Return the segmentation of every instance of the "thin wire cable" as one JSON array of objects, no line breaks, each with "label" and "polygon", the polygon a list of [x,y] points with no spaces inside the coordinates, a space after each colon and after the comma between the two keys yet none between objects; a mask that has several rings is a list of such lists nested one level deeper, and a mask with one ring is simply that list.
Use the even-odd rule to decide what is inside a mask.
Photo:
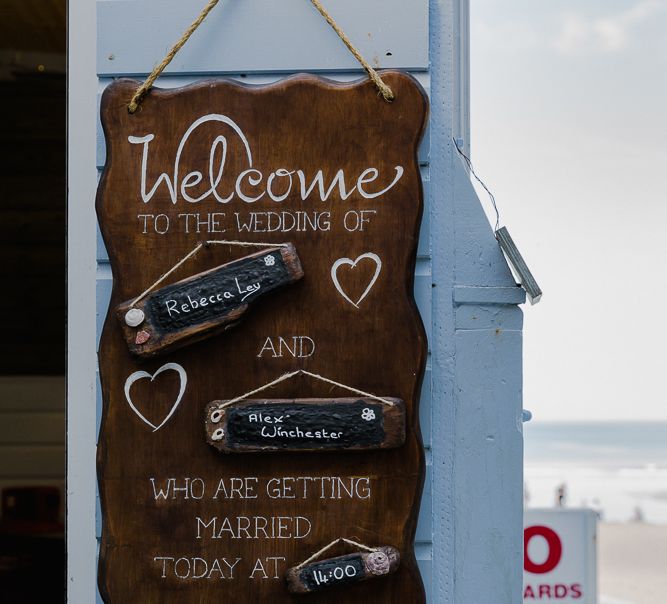
[{"label": "thin wire cable", "polygon": [[460,148],[457,141],[453,138],[454,145],[459,154],[460,154],[466,163],[470,171],[479,184],[485,189],[491,200],[495,212],[496,218],[494,232],[498,231],[500,224],[500,216],[495,197],[487,186],[476,173],[470,159]]}]

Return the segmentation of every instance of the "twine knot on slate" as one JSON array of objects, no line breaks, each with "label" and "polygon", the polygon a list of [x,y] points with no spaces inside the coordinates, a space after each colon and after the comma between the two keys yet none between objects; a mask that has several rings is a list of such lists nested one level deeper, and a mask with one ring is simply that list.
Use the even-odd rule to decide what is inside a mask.
[{"label": "twine knot on slate", "polygon": [[[317,559],[337,544],[343,542],[354,547],[376,554],[378,553],[382,555],[382,557],[387,559],[387,568],[389,568],[389,561],[387,556],[378,548],[373,548],[346,538],[341,537],[334,540],[307,559],[294,567],[297,569],[301,568]],[[384,574],[383,572],[378,574]]]},{"label": "twine knot on slate", "polygon": [[[139,87],[134,94],[128,105],[129,113],[134,114],[144,98],[148,93],[157,79],[217,4],[220,0],[210,0],[201,12],[158,65],[157,64],[144,82]],[[385,83],[377,72],[368,62],[353,44],[349,38],[325,8],[319,0],[311,0],[312,4],[332,28],[368,74],[385,101],[390,102],[394,100],[395,96],[391,88]]]},{"label": "twine knot on slate", "polygon": [[[130,309],[126,316],[126,320],[129,326],[133,324],[138,325],[143,321],[143,312],[132,308],[179,268],[198,253],[203,248],[212,245],[224,245],[246,247],[259,247],[266,248],[289,247],[289,243],[273,243],[247,242],[228,240],[208,240],[201,242],[197,245],[166,272],[159,277],[156,281],[130,303]],[[141,313],[141,320],[139,314],[139,313]]]},{"label": "twine knot on slate", "polygon": [[[286,576],[289,592],[297,594],[310,593],[324,590],[334,587],[387,576],[395,572],[400,564],[400,552],[392,546],[383,546],[371,548],[361,543],[344,538],[340,538],[333,541],[303,562],[287,571]],[[345,543],[361,550],[352,554],[321,560],[316,560],[332,547],[341,542]]]}]

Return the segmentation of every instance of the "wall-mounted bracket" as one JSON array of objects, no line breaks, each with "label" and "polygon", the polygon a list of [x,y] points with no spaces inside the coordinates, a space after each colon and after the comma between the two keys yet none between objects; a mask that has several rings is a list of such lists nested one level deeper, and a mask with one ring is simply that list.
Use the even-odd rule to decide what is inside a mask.
[{"label": "wall-mounted bracket", "polygon": [[527,293],[531,304],[535,304],[539,302],[543,293],[509,233],[506,227],[501,227],[495,232],[496,238],[507,260],[520,283]]}]

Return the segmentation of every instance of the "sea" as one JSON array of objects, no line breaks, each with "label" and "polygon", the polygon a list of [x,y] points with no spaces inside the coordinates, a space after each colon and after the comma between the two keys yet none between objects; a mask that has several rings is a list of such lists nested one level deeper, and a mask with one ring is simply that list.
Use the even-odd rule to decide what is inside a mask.
[{"label": "sea", "polygon": [[640,522],[667,524],[667,422],[531,422],[524,424],[524,498],[526,507],[555,507],[560,490],[564,507],[586,507],[596,510],[604,522]]}]

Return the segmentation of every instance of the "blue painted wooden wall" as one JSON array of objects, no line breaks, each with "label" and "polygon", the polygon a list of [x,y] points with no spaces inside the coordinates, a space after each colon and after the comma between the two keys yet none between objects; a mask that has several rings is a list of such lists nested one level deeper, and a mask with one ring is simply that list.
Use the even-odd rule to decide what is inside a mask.
[{"label": "blue painted wooden wall", "polygon": [[[431,121],[420,152],[426,202],[415,280],[415,296],[429,336],[429,357],[422,395],[421,412],[428,470],[417,536],[416,553],[431,604],[514,604],[521,602],[522,560],[521,311],[516,306],[524,301],[523,291],[515,285],[463,165],[453,151],[452,136],[468,144],[467,0],[326,0],[326,6],[372,64],[410,70],[431,95]],[[359,66],[307,0],[223,0],[157,83],[162,87],[181,86],[205,76],[228,75],[250,83],[265,83],[298,71],[318,72],[337,79],[358,79]],[[114,76],[145,75],[197,14],[201,3],[176,0],[98,0],[98,69],[100,93]],[[99,335],[111,292],[111,275],[106,253],[98,236],[97,306]],[[100,170],[105,161],[102,131],[98,129],[97,164]],[[101,404],[98,387],[98,419]]]}]

